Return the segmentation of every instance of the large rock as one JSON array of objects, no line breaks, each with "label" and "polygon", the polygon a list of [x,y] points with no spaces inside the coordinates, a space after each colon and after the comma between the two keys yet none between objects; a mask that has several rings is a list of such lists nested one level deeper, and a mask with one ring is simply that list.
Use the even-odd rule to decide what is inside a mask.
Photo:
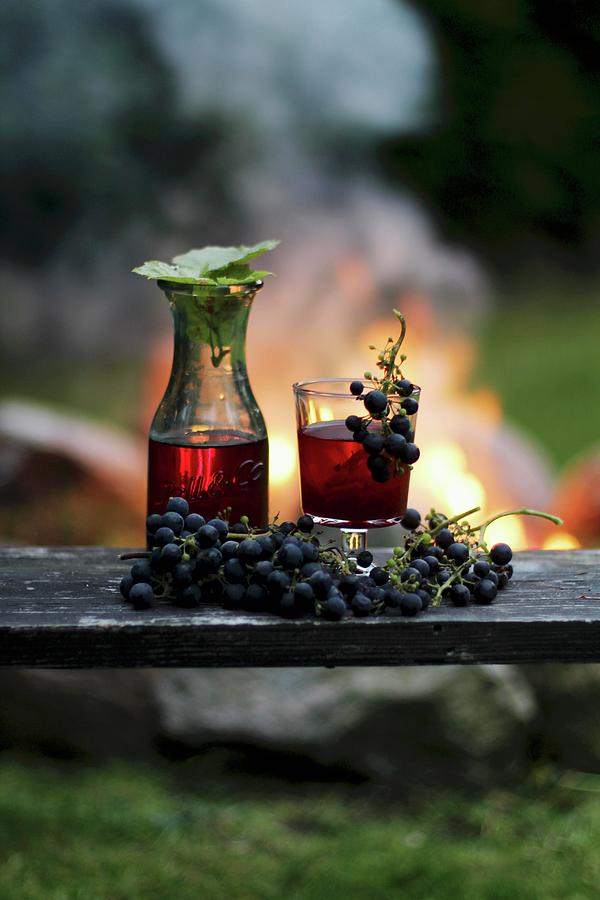
[{"label": "large rock", "polygon": [[537,717],[535,699],[526,680],[512,667],[487,666],[468,668],[343,668],[331,671],[304,669],[207,670],[177,670],[162,673],[155,681],[163,734],[195,749],[216,742],[241,743],[303,755],[321,764],[339,766],[374,779],[400,783],[486,784],[520,775],[527,763],[526,752],[529,723]]},{"label": "large rock", "polygon": [[6,670],[0,673],[0,743],[64,755],[80,755],[99,760],[115,757],[133,760],[160,761],[158,747],[181,756],[200,751],[199,766],[212,766],[207,748],[224,748],[225,755],[233,750],[238,767],[262,765],[290,772],[290,765],[331,767],[333,777],[366,778],[398,792],[413,784],[483,787],[521,777],[535,759],[554,760],[563,766],[590,771],[600,771],[600,723],[595,712],[600,684],[600,666],[562,666],[503,666],[392,668],[80,671]]}]

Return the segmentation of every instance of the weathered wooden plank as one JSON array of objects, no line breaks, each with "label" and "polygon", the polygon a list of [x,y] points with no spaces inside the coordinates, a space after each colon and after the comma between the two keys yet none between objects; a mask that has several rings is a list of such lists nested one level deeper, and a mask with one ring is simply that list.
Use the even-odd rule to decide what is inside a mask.
[{"label": "weathered wooden plank", "polygon": [[317,620],[284,620],[268,615],[236,614],[211,606],[190,612],[164,604],[140,614],[121,602],[117,584],[126,570],[115,549],[89,548],[0,548],[0,666],[89,667],[184,666],[286,666],[460,664],[560,661],[600,662],[600,551],[530,552],[516,555],[514,580],[490,607],[471,606],[461,609],[444,606],[411,619],[391,615],[333,623]]}]

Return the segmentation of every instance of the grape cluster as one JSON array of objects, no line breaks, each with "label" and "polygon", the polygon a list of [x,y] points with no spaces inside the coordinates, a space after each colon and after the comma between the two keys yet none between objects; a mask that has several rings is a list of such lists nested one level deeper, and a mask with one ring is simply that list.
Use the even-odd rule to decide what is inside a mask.
[{"label": "grape cluster", "polygon": [[401,521],[408,533],[404,548],[397,547],[383,566],[372,567],[373,557],[369,550],[362,550],[355,559],[348,559],[336,545],[323,545],[314,533],[314,520],[305,514],[295,522],[273,523],[263,531],[250,528],[246,518],[232,525],[221,516],[207,521],[201,515],[191,512],[184,497],[172,497],[164,514],[150,514],[146,523],[152,551],[138,554],[129,574],[120,581],[121,594],[136,610],[148,609],[160,598],[189,609],[205,603],[222,604],[226,609],[273,613],[292,618],[311,614],[338,621],[349,614],[359,617],[393,611],[410,617],[445,598],[458,607],[469,602],[490,603],[512,576],[511,549],[505,544],[497,544],[489,550],[477,540],[467,524],[431,511],[423,525],[419,512],[409,508]]},{"label": "grape cluster", "polygon": [[418,401],[410,395],[414,392],[414,386],[406,379],[401,379],[393,384],[393,393],[386,394],[383,390],[373,389],[364,394],[364,384],[360,381],[353,381],[350,385],[350,392],[364,403],[366,416],[351,415],[346,418],[345,425],[352,434],[354,440],[361,444],[368,456],[367,465],[373,480],[377,482],[386,482],[394,472],[402,474],[405,466],[411,466],[420,458],[420,450],[414,442],[414,431],[411,419],[418,411]]},{"label": "grape cluster", "polygon": [[[406,359],[406,355],[398,355],[406,333],[405,319],[399,311],[394,310],[395,317],[401,324],[401,332],[396,342],[390,336],[383,350],[378,352],[376,365],[380,372],[379,377],[367,372],[363,375],[375,386],[365,394],[364,382],[357,380],[349,385],[350,394],[363,403],[365,410],[365,416],[352,414],[346,418],[345,423],[354,440],[361,444],[368,456],[367,465],[373,480],[380,483],[388,481],[394,473],[402,474],[405,467],[410,467],[420,458],[420,451],[414,442],[414,417],[418,411],[417,388],[402,375],[401,365]],[[371,345],[370,349],[377,349]]]},{"label": "grape cluster", "polygon": [[420,513],[414,509],[407,509],[401,523],[409,533],[402,548],[397,547],[385,566],[391,586],[401,595],[397,602],[402,604],[402,595],[416,595],[422,598],[425,593],[436,606],[445,598],[455,606],[465,606],[471,602],[483,605],[491,604],[499,591],[505,587],[513,576],[512,549],[505,543],[497,543],[489,549],[482,541],[479,529],[471,529],[464,516],[450,518],[432,509],[422,522]]}]

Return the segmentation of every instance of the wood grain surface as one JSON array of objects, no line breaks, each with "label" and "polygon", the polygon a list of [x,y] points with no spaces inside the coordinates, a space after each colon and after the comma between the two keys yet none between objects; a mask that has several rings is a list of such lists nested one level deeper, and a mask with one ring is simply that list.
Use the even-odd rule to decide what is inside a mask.
[{"label": "wood grain surface", "polygon": [[[0,548],[0,666],[73,668],[106,667],[219,667],[461,664],[563,661],[600,662],[600,551],[526,552],[515,555],[515,577],[492,605],[457,608],[445,605],[409,619],[394,615],[330,622],[317,619],[284,620],[273,616],[233,613],[208,605],[193,611],[177,609],[164,602],[149,611],[135,612],[121,600],[117,585],[129,567],[118,559],[119,550],[112,548]],[[385,558],[385,551],[377,552],[376,560]]]}]

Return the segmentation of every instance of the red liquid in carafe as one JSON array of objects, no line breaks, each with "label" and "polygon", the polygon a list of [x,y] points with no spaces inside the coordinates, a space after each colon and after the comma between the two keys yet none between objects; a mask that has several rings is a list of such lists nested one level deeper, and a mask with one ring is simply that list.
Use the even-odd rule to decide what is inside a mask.
[{"label": "red liquid in carafe", "polygon": [[224,430],[211,433],[206,443],[206,434],[192,435],[188,444],[170,443],[149,439],[148,492],[148,513],[164,513],[170,496],[183,496],[189,501],[190,511],[199,513],[207,519],[212,518],[227,507],[231,507],[230,520],[234,524],[243,515],[249,516],[250,525],[265,525],[268,521],[268,439],[256,439],[240,432]]}]

